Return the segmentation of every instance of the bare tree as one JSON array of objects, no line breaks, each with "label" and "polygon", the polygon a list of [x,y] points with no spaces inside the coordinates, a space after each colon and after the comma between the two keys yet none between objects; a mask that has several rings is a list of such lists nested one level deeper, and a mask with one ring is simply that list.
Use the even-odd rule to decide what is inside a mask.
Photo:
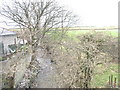
[{"label": "bare tree", "polygon": [[76,16],[72,14],[73,13],[66,10],[62,7],[59,6],[56,1],[52,0],[40,0],[36,2],[29,0],[20,2],[16,0],[15,0],[11,6],[9,5],[4,5],[0,14],[6,17],[16,23],[22,30],[22,32],[27,33],[23,35],[25,36],[23,37],[27,37],[27,42],[28,40],[30,48],[30,52],[32,55],[32,59],[34,62],[35,56],[35,48],[37,48],[40,43],[48,32],[59,30],[59,31],[61,30],[63,34],[64,32],[64,30],[60,28],[68,27],[76,21],[75,18]]}]

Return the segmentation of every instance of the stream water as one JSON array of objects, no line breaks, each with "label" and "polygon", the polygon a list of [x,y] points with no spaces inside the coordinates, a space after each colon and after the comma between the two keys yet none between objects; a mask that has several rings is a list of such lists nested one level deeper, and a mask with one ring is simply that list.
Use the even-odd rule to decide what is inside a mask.
[{"label": "stream water", "polygon": [[43,51],[39,51],[37,57],[38,62],[40,63],[41,69],[36,78],[33,84],[34,84],[33,88],[57,88],[57,84],[56,81],[54,77],[57,73],[56,74],[56,69],[52,66],[50,58],[48,57],[44,58],[40,56],[42,56],[42,54],[39,54]]}]

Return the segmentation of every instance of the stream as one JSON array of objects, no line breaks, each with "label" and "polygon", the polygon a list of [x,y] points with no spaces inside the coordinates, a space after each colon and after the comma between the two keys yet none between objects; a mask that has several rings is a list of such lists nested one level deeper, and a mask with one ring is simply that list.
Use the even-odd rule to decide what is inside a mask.
[{"label": "stream", "polygon": [[44,52],[40,50],[38,52],[37,59],[40,64],[41,68],[41,69],[36,78],[34,82],[32,83],[35,84],[31,87],[36,88],[57,88],[58,87],[56,81],[54,77],[57,73],[56,74],[56,70],[52,65],[51,60],[48,56],[46,57],[42,57],[42,53],[43,55],[45,54],[40,52]]}]

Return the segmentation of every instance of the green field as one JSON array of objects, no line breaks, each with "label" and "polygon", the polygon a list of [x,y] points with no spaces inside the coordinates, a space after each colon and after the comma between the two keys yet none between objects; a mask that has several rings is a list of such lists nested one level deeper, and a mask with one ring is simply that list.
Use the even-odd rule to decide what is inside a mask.
[{"label": "green field", "polygon": [[96,71],[95,69],[95,73],[96,73],[93,78],[92,82],[92,86],[95,87],[103,87],[103,88],[107,86],[108,84],[110,74],[111,76],[112,74],[114,78],[117,78],[117,85],[118,83],[118,64],[110,64],[109,67],[107,67],[103,65],[98,66],[97,69]]},{"label": "green field", "polygon": [[[67,35],[68,33],[68,36],[73,37],[75,37],[82,34],[94,32],[93,30],[71,30],[73,31],[68,31]],[[108,30],[110,31],[104,30],[98,30],[95,32],[101,32],[105,33],[114,37],[118,37],[118,33],[117,30]]]}]

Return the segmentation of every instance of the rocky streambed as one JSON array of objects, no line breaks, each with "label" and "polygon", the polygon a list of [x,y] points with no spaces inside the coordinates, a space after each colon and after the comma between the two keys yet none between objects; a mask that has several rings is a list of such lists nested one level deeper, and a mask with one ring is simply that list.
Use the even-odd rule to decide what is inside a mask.
[{"label": "rocky streambed", "polygon": [[31,71],[30,72],[29,67],[25,74],[22,81],[19,83],[18,88],[57,88],[58,86],[57,82],[56,81],[55,77],[57,74],[55,67],[52,66],[54,65],[52,65],[50,57],[43,51],[45,50],[40,49],[38,51],[37,49],[36,55],[37,61],[35,61],[34,66],[37,66]]}]

